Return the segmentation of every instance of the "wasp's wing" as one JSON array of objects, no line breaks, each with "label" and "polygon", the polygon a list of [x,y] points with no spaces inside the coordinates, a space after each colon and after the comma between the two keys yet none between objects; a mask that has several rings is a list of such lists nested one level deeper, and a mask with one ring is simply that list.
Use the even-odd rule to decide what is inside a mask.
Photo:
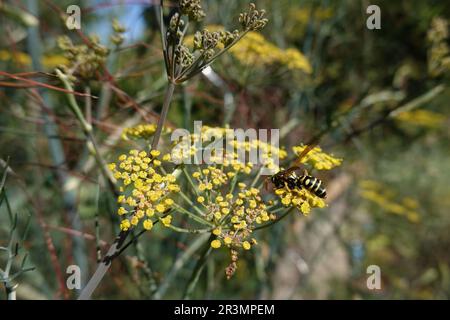
[{"label": "wasp's wing", "polygon": [[284,175],[286,175],[294,171],[301,169],[302,165],[302,160],[310,151],[316,147],[317,143],[318,142],[316,142],[308,145],[307,145],[297,158],[293,165],[284,171]]},{"label": "wasp's wing", "polygon": [[296,160],[293,165],[293,167],[297,167],[298,168],[302,165],[302,161],[305,156],[312,150],[316,147],[317,143],[315,143],[307,145],[304,149],[300,154]]}]

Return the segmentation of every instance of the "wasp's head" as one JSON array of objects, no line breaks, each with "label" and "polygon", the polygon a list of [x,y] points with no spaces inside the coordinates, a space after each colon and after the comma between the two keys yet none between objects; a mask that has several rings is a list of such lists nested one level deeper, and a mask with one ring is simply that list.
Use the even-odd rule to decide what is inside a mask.
[{"label": "wasp's head", "polygon": [[283,188],[285,186],[282,174],[281,173],[277,173],[270,178],[272,183],[273,184],[275,188]]}]

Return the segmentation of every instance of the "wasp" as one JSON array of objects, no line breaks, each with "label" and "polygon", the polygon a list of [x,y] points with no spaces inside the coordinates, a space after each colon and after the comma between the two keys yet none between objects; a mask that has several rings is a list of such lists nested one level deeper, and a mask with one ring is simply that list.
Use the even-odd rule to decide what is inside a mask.
[{"label": "wasp", "polygon": [[308,153],[313,149],[315,145],[308,145],[302,152],[299,156],[294,165],[287,169],[279,172],[270,177],[270,180],[275,188],[278,189],[286,187],[291,190],[298,188],[300,189],[303,188],[309,191],[315,195],[320,198],[326,198],[327,193],[325,188],[321,180],[308,174],[305,168],[303,175],[296,175],[296,171],[300,169],[301,161],[304,157]]}]

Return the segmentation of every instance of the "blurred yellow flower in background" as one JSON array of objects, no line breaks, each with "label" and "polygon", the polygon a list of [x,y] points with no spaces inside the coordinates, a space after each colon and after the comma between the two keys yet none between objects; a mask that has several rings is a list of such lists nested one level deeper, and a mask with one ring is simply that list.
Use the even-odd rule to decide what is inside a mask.
[{"label": "blurred yellow flower in background", "polygon": [[422,220],[418,211],[419,207],[419,203],[415,199],[408,197],[399,198],[396,192],[384,185],[374,180],[364,180],[359,183],[361,189],[360,193],[363,198],[376,204],[386,212],[398,215],[403,216],[411,222],[416,224]]},{"label": "blurred yellow flower in background", "polygon": [[[307,74],[312,74],[312,68],[307,58],[298,50],[294,48],[289,48],[285,50],[278,47],[269,41],[261,34],[257,32],[251,31],[235,45],[229,49],[229,52],[242,64],[262,67],[275,64],[283,66],[292,71],[301,71]],[[209,25],[204,28],[209,31],[219,31],[224,30],[224,26],[214,25]],[[189,36],[185,38],[185,44],[192,49],[193,46],[194,36]]]},{"label": "blurred yellow flower in background", "polygon": [[[27,66],[31,66],[32,61],[30,56],[28,54],[21,52],[13,52],[5,50],[0,50],[0,61],[11,62]],[[68,60],[62,55],[57,54],[51,55],[50,54],[42,57],[41,63],[45,69],[52,69],[58,66],[63,65],[68,65]]]},{"label": "blurred yellow flower in background", "polygon": [[419,110],[406,111],[398,114],[396,118],[399,121],[406,124],[424,127],[432,129],[433,128],[439,128],[443,125],[447,118],[442,114],[432,111],[419,109]]}]

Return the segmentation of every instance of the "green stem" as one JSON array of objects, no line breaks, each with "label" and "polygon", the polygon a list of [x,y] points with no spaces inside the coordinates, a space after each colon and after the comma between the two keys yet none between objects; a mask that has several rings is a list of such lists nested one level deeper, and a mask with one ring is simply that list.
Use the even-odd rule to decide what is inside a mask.
[{"label": "green stem", "polygon": [[232,179],[231,183],[230,192],[232,194],[233,194],[235,187],[237,183],[237,179],[239,174],[239,172],[236,172],[236,173]]},{"label": "green stem", "polygon": [[212,249],[210,245],[210,243],[214,238],[215,237],[212,233],[204,247],[204,249],[199,260],[198,260],[184,293],[183,298],[184,299],[190,299],[193,292],[198,282],[198,280],[203,269],[207,261],[207,259]]},{"label": "green stem", "polygon": [[187,130],[190,130],[191,126],[191,121],[192,105],[192,101],[191,96],[187,89],[186,85],[183,85],[183,96],[184,116],[184,125]]},{"label": "green stem", "polygon": [[160,30],[162,46],[164,58],[164,60],[167,73],[169,69],[169,63],[167,53],[167,48],[165,30],[164,25],[163,6],[163,0],[161,0],[160,3],[159,18]]},{"label": "green stem", "polygon": [[[100,168],[102,174],[107,180],[112,191],[116,194],[116,180],[108,169],[106,163],[100,154],[98,145],[95,137],[92,131],[92,126],[88,123],[84,117],[78,104],[75,99],[74,94],[67,94],[69,102],[69,106],[71,110],[74,114],[78,120],[88,141],[87,140],[87,145],[88,149],[95,159]],[[56,74],[63,83],[66,89],[70,91],[74,91],[72,86],[69,81],[66,75],[58,69],[56,69]]]},{"label": "green stem", "polygon": [[91,278],[87,284],[83,289],[78,298],[78,300],[90,300],[91,296],[94,291],[98,286],[100,282],[103,278],[111,265],[112,260],[116,257],[122,246],[130,231],[122,231],[115,240],[109,249],[106,255],[102,261],[98,266],[94,274]]},{"label": "green stem", "polygon": [[182,207],[178,205],[175,205],[175,210],[181,213],[186,215],[194,220],[199,223],[204,225],[213,226],[211,223],[204,219],[190,212]]},{"label": "green stem", "polygon": [[[67,161],[63,146],[62,139],[59,135],[58,126],[54,119],[51,115],[54,110],[54,104],[47,91],[37,89],[38,94],[42,97],[42,102],[48,111],[43,112],[44,123],[43,128],[48,140],[48,144],[50,155],[52,162],[57,168],[56,173],[58,178],[63,201],[66,214],[74,230],[82,230],[82,225],[77,210],[77,199],[76,190],[71,188],[67,188],[73,178],[67,174]],[[28,27],[27,48],[31,57],[33,69],[38,71],[43,69],[41,64],[42,56],[42,47],[41,36],[39,30],[40,24]],[[88,270],[88,261],[86,253],[86,246],[84,238],[72,236],[74,262],[83,270]],[[39,17],[39,4],[37,1],[30,0],[26,1],[27,11],[34,17]],[[82,277],[83,285],[86,277]]]},{"label": "green stem", "polygon": [[261,175],[263,168],[263,166],[261,166],[256,175],[254,179],[251,184],[252,189],[256,184]]},{"label": "green stem", "polygon": [[95,241],[96,245],[97,263],[100,263],[102,256],[100,242],[100,236],[99,215],[99,207],[100,207],[99,203],[100,199],[100,186],[101,185],[97,184],[96,201],[96,207],[94,220],[95,228]]},{"label": "green stem", "polygon": [[184,174],[193,191],[194,191],[197,197],[199,196],[198,190],[197,189],[191,177],[184,166],[183,165],[182,171]]},{"label": "green stem", "polygon": [[257,227],[253,229],[254,231],[263,229],[273,225],[279,222],[287,216],[294,208],[292,207],[290,208],[289,208],[278,218],[277,219],[272,221],[268,223]]},{"label": "green stem", "polygon": [[[215,58],[216,59],[225,53],[247,34],[251,30],[246,30],[228,46],[221,50],[207,61],[202,61],[203,55],[198,56],[194,62],[188,67],[177,77],[176,82],[181,83],[196,75],[197,74],[214,62]],[[204,62],[199,66],[197,65],[201,62]]]},{"label": "green stem", "polygon": [[211,228],[203,229],[190,229],[182,228],[171,225],[170,225],[166,227],[176,232],[185,233],[198,234],[210,232],[213,230]]},{"label": "green stem", "polygon": [[154,150],[158,148],[158,144],[161,136],[162,130],[164,126],[167,116],[171,101],[172,101],[175,85],[174,83],[169,81],[169,83],[165,94],[162,111],[158,121],[156,132],[155,132],[151,147],[151,150]]},{"label": "green stem", "polygon": [[15,285],[6,284],[5,287],[6,292],[7,300],[16,300],[16,290],[18,285],[17,284]]},{"label": "green stem", "polygon": [[190,206],[198,213],[201,215],[203,215],[204,214],[202,210],[195,205],[194,204],[185,193],[180,190],[178,193],[180,194],[180,195],[188,204]]},{"label": "green stem", "polygon": [[208,234],[202,234],[193,241],[182,254],[178,257],[174,263],[172,268],[167,275],[164,280],[160,285],[157,291],[154,295],[153,299],[160,299],[164,296],[166,292],[177,275],[182,268],[191,258],[195,252],[197,252],[204,243],[209,239],[210,235]]}]

